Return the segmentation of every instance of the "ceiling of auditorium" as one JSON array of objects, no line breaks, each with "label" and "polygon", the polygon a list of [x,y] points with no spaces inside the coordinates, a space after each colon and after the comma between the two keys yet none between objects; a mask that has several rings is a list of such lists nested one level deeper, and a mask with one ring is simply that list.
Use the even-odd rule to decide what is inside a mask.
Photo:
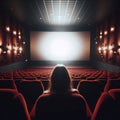
[{"label": "ceiling of auditorium", "polygon": [[99,22],[112,13],[119,11],[120,11],[119,2],[119,0],[1,0],[0,4],[3,9],[11,13],[21,22],[30,27],[37,28],[47,27],[52,26],[74,26],[85,28],[83,27],[88,28]]}]

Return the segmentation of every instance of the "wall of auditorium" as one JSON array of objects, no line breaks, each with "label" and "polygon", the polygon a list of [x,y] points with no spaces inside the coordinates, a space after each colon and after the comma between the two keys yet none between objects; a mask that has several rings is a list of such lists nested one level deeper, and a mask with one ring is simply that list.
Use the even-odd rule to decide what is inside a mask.
[{"label": "wall of auditorium", "polygon": [[119,14],[116,13],[116,14],[111,15],[105,18],[101,23],[96,26],[95,34],[94,45],[95,43],[95,48],[96,54],[95,52],[96,58],[96,60],[102,62],[107,63],[113,65],[120,66],[120,18]]},{"label": "wall of auditorium", "polygon": [[0,66],[2,66],[17,62],[24,60],[26,57],[26,52],[25,54],[26,45],[25,30],[23,26],[9,13],[9,14],[6,12],[0,12]]}]

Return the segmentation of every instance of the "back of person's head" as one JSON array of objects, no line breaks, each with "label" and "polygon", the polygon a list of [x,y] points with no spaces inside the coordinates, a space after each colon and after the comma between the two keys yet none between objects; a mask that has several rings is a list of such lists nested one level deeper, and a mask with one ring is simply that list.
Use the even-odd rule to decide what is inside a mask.
[{"label": "back of person's head", "polygon": [[67,69],[64,65],[56,65],[58,66],[54,66],[56,67],[54,68],[52,73],[51,76],[50,91],[50,92],[55,93],[65,93],[70,92],[72,88],[71,83],[71,79],[69,73]]}]

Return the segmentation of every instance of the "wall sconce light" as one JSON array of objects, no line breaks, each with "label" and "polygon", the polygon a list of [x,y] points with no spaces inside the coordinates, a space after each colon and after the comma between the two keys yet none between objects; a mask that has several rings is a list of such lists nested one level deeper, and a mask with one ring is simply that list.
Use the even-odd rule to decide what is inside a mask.
[{"label": "wall sconce light", "polygon": [[19,30],[18,35],[21,35],[21,32]]},{"label": "wall sconce light", "polygon": [[109,33],[106,31],[104,31],[104,35],[107,35]]},{"label": "wall sconce light", "polygon": [[10,55],[12,48],[12,46],[8,44],[7,47],[7,53],[9,53]]},{"label": "wall sconce light", "polygon": [[12,46],[10,45],[7,46],[8,50],[12,50]]},{"label": "wall sconce light", "polygon": [[110,30],[112,32],[116,29],[113,27],[111,27]]},{"label": "wall sconce light", "polygon": [[13,46],[14,54],[17,54],[18,47],[17,46]]},{"label": "wall sconce light", "polygon": [[10,32],[10,27],[8,26],[6,26],[6,31]]},{"label": "wall sconce light", "polygon": [[99,46],[98,51],[101,51],[103,49],[100,47]]},{"label": "wall sconce light", "polygon": [[25,43],[27,42],[23,41],[23,45],[27,44]]},{"label": "wall sconce light", "polygon": [[21,39],[21,36],[19,34],[18,38]]},{"label": "wall sconce light", "polygon": [[100,35],[102,35],[102,32],[100,32]]},{"label": "wall sconce light", "polygon": [[13,49],[17,51],[18,49],[18,47],[17,46],[13,46]]},{"label": "wall sconce light", "polygon": [[120,47],[117,52],[120,54]]},{"label": "wall sconce light", "polygon": [[0,48],[0,55],[2,52],[2,48]]},{"label": "wall sconce light", "polygon": [[23,49],[22,47],[19,47],[19,52],[22,53]]},{"label": "wall sconce light", "polygon": [[101,38],[99,39],[102,39],[102,35],[98,36]]},{"label": "wall sconce light", "polygon": [[16,35],[17,33],[14,29],[13,31],[13,35]]},{"label": "wall sconce light", "polygon": [[111,45],[109,45],[108,49],[111,50],[113,49],[113,46]]}]

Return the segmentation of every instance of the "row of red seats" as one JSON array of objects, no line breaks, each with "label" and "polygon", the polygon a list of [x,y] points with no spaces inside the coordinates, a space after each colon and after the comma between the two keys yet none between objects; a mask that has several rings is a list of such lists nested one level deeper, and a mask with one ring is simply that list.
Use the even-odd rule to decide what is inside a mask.
[{"label": "row of red seats", "polygon": [[[95,79],[83,80],[77,80],[78,83],[77,88],[82,95],[84,96],[88,103],[93,113],[93,116],[96,116],[91,119],[96,120],[98,115],[97,112],[97,110],[98,112],[100,107],[98,103],[99,99],[100,101],[99,103],[103,101],[104,101],[104,99],[100,100],[100,99],[101,94],[105,94],[109,96],[109,95],[111,96],[108,91],[109,90],[115,88],[120,88],[120,84],[119,73],[113,74],[115,73],[108,73],[110,74],[105,74],[105,78],[107,76],[108,77],[104,79],[104,75],[102,79],[94,80]],[[4,89],[2,88],[9,89],[16,89],[14,90],[18,92],[16,93],[22,93],[27,103],[27,105],[29,112],[30,112],[35,101],[37,100],[38,96],[42,94],[44,90],[44,86],[46,82],[48,85],[48,80],[43,79],[41,80],[32,79],[34,76],[29,76],[29,73],[27,77],[23,75],[26,80],[23,79],[23,77],[19,76],[16,77],[22,77],[20,78],[15,79],[15,81],[11,80],[0,80],[0,89]],[[4,75],[7,74],[6,72]],[[16,76],[12,77],[15,78],[15,77]],[[26,115],[29,116],[29,114]],[[31,78],[30,80],[29,77]],[[7,81],[7,85],[6,83]],[[115,99],[117,99],[116,97]],[[101,114],[100,112],[99,114]],[[26,75],[26,72],[25,73]],[[95,75],[96,77],[96,74]],[[10,82],[11,81],[13,82]],[[47,85],[46,86],[47,88]]]},{"label": "row of red seats", "polygon": [[[29,110],[29,112],[32,107],[32,106],[36,100],[38,96],[42,94],[43,92],[47,87],[49,83],[48,81],[32,80],[28,80],[21,79],[17,80],[14,80],[16,81],[10,80],[0,80],[0,88],[12,88],[16,89],[16,85],[17,86],[17,90],[24,95],[25,98],[28,105]],[[107,81],[103,80],[99,79],[101,80],[80,80],[78,83],[77,88],[80,94],[84,96],[85,97],[87,101],[90,106],[91,110],[93,111],[97,101],[99,97],[103,91],[107,91],[114,88],[120,88],[120,81],[119,79],[113,80],[114,79]]]},{"label": "row of red seats", "polygon": [[[34,104],[34,103],[37,99],[39,95],[41,95],[43,91],[40,91],[40,87],[44,90],[42,84],[41,85],[40,81],[30,81],[24,80],[20,82],[21,86],[18,87],[22,87],[23,91],[17,90],[15,84],[13,80],[0,80],[0,103],[2,107],[0,109],[0,113],[3,119],[4,120],[8,120],[8,118],[12,118],[12,120],[16,120],[14,119],[21,120],[30,120],[30,118],[25,101],[26,99],[27,103],[30,99],[32,103],[27,104],[29,108],[29,106],[30,104]],[[119,118],[120,106],[119,107],[120,93],[120,89],[113,89],[109,90],[106,92],[102,92],[102,90],[104,87],[104,81],[99,81],[95,80],[94,82],[92,81],[87,81],[83,80],[85,81],[80,81],[78,87],[80,87],[80,93],[85,95],[83,95],[89,104],[89,105],[92,104],[88,102],[91,102],[86,98],[91,98],[92,102],[98,103],[94,106],[95,108],[93,111],[92,120],[104,120],[104,118],[107,119],[111,120],[115,118]],[[38,87],[35,92],[35,86],[38,86]],[[97,94],[97,101],[94,99]],[[4,112],[8,115],[6,115],[2,112]],[[21,93],[17,92],[20,91]],[[32,97],[34,100],[31,99]],[[24,98],[25,96],[25,100],[24,100]],[[9,84],[4,84],[7,83]],[[40,92],[38,93],[39,90]],[[101,96],[100,98],[98,97]],[[91,108],[93,107],[92,105]],[[33,87],[34,85],[34,89]],[[17,104],[16,102],[17,100]],[[39,86],[38,85],[39,83]],[[89,96],[86,96],[87,95]],[[18,117],[20,118],[17,118]]]}]

